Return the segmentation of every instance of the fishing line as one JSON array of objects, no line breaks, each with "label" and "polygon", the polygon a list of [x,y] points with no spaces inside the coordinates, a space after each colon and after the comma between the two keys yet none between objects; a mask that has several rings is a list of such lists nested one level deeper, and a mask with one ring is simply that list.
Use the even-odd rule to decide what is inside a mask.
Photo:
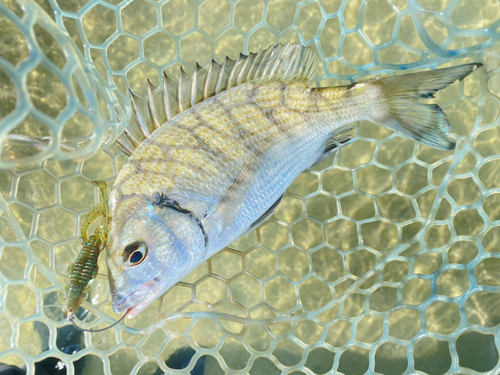
[{"label": "fishing line", "polygon": [[87,329],[77,326],[75,322],[75,315],[73,314],[67,318],[71,321],[71,322],[75,328],[81,331],[95,333],[104,331],[114,327],[124,320],[128,314],[130,310],[129,308],[121,318],[112,324],[104,328],[98,329]]}]

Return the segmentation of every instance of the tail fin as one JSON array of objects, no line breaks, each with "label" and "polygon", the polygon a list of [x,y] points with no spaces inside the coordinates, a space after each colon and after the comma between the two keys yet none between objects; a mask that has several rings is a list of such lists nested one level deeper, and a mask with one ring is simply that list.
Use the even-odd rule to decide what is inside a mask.
[{"label": "tail fin", "polygon": [[451,127],[446,115],[437,104],[427,104],[418,102],[418,99],[426,99],[433,98],[435,93],[451,84],[457,80],[462,80],[472,72],[475,66],[480,68],[483,64],[473,63],[459,66],[430,71],[377,79],[371,82],[380,88],[386,110],[373,115],[371,120],[387,127],[393,129],[434,148],[449,150],[454,149],[456,143],[447,135]]}]

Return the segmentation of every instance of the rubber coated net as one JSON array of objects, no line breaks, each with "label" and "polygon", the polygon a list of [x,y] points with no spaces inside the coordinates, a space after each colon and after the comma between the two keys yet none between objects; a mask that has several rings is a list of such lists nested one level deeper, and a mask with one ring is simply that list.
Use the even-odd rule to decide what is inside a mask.
[{"label": "rubber coated net", "polygon": [[[0,339],[0,363],[49,373],[86,374],[164,373],[201,374],[284,374],[365,373],[396,374],[500,373],[500,119],[500,5],[497,0],[199,0],[0,0]],[[196,64],[258,50],[278,42],[299,42],[316,48],[323,62],[317,85],[345,84],[377,74],[398,74],[401,70],[430,69],[475,61],[485,63],[476,73],[440,92],[436,100],[448,115],[459,146],[453,151],[438,151],[418,144],[384,128],[365,122],[356,124],[355,140],[340,152],[300,175],[271,219],[199,267],[137,317],[101,334],[76,332],[64,317],[57,293],[67,269],[80,250],[79,224],[98,199],[98,191],[89,181],[102,178],[111,184],[126,159],[113,142],[123,129],[130,110],[125,92],[129,88],[144,96],[148,77],[157,86],[163,70],[175,78],[181,65],[192,72]],[[78,315],[83,327],[105,327],[120,316],[111,310],[105,262],[101,256],[100,273]]]}]

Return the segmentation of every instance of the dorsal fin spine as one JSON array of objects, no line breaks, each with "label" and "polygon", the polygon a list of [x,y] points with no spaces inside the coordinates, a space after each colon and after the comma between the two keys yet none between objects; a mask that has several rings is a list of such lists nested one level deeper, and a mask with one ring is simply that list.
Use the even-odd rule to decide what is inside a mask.
[{"label": "dorsal fin spine", "polygon": [[221,65],[218,75],[216,83],[215,94],[216,95],[223,90],[221,89],[224,73],[224,67],[226,63],[228,56],[226,56],[222,64]]},{"label": "dorsal fin spine", "polygon": [[230,59],[226,54],[226,56],[220,70],[215,93],[216,95],[222,91],[226,90],[227,89],[228,77],[229,75],[225,73],[231,70],[231,69],[234,64],[234,60]]},{"label": "dorsal fin spine", "polygon": [[191,79],[190,100],[191,107],[193,107],[196,103],[196,98],[197,94],[196,92],[197,88],[197,84],[199,77],[199,73],[200,67],[198,63],[196,61],[195,69],[194,71]]},{"label": "dorsal fin spine", "polygon": [[262,50],[262,48],[255,56],[253,62],[249,68],[249,70],[247,74],[247,81],[251,81],[255,76],[256,69],[259,62],[259,55]]},{"label": "dorsal fin spine", "polygon": [[128,156],[131,156],[135,148],[131,148],[128,144],[121,139],[117,137],[116,141],[118,144],[118,148],[124,153]]},{"label": "dorsal fin spine", "polygon": [[[117,138],[118,148],[128,156],[132,155],[132,154],[134,150],[135,149],[133,145],[129,145],[127,141],[127,138],[125,133],[124,133]],[[119,122],[121,122],[121,118],[119,112],[118,112],[115,107],[115,113]]]},{"label": "dorsal fin spine", "polygon": [[[256,73],[256,76],[265,77],[267,77],[267,73],[270,65],[269,63],[272,59],[272,57],[276,50],[275,49],[271,50],[269,47],[268,49],[264,51],[263,56],[260,63],[259,68]],[[282,47],[279,44],[277,48],[278,48]]]},{"label": "dorsal fin spine", "polygon": [[134,118],[141,131],[146,138],[150,135],[149,131],[147,127],[146,121],[143,116],[139,107],[142,103],[142,99],[137,96],[129,89],[130,101],[131,106]]},{"label": "dorsal fin spine", "polygon": [[153,121],[153,124],[155,129],[159,128],[162,124],[159,122],[161,122],[161,118],[158,112],[159,111],[161,111],[156,104],[155,96],[157,92],[157,88],[148,78],[147,83],[148,106],[150,115]]},{"label": "dorsal fin spine", "polygon": [[138,140],[137,140],[135,136],[130,129],[126,128],[125,127],[124,133],[125,133],[127,137],[131,142],[134,147],[137,147],[142,143]]},{"label": "dorsal fin spine", "polygon": [[205,100],[211,96],[212,95],[211,88],[211,82],[210,78],[212,77],[214,70],[214,66],[220,66],[213,60],[212,59],[207,69],[207,73],[204,80],[203,89],[203,100]]},{"label": "dorsal fin spine", "polygon": [[245,68],[250,57],[241,53],[239,59],[241,60],[240,65],[240,67],[235,78],[235,86],[239,85],[241,83],[241,79],[244,73]]},{"label": "dorsal fin spine", "polygon": [[282,51],[287,49],[287,46],[285,46],[279,45],[277,52],[273,50],[272,59],[268,62],[266,64],[266,77],[272,77],[276,75],[277,76],[280,69],[283,65],[284,64],[273,64],[270,62],[274,62],[280,55]]},{"label": "dorsal fin spine", "polygon": [[231,70],[228,77],[228,83],[227,81],[226,89],[230,89],[228,88],[234,87],[233,82],[238,72],[238,68],[240,65],[242,53],[241,55],[241,52],[233,66],[235,68],[231,69]]},{"label": "dorsal fin spine", "polygon": [[215,95],[216,91],[217,81],[221,68],[221,64],[216,63],[214,60],[212,60],[213,64],[213,68],[214,72],[212,76],[210,77],[211,79],[211,81],[209,85],[210,90],[209,91],[209,96],[211,96]]},{"label": "dorsal fin spine", "polygon": [[305,84],[313,77],[318,61],[317,55],[312,49],[296,44],[278,45],[261,50],[257,53],[240,54],[235,61],[226,56],[221,65],[212,59],[207,67],[203,68],[197,63],[191,77],[180,67],[177,81],[173,80],[163,71],[162,88],[157,88],[148,79],[147,86],[147,99],[140,98],[130,90],[130,96],[132,116],[125,132],[120,138],[121,149],[128,154],[132,153],[139,144],[154,131],[183,111],[221,92],[245,83],[262,83],[275,81],[287,83],[292,82],[300,82]]},{"label": "dorsal fin spine", "polygon": [[182,112],[182,84],[183,76],[182,74],[184,71],[182,67],[183,66],[180,66],[178,75],[177,86],[177,109],[178,113]]},{"label": "dorsal fin spine", "polygon": [[195,71],[196,75],[195,79],[193,79],[192,96],[191,106],[193,106],[197,104],[203,100],[203,84],[205,80],[205,77],[207,73],[207,70],[202,68],[197,62]]},{"label": "dorsal fin spine", "polygon": [[163,86],[162,84],[163,102],[164,106],[166,115],[168,120],[172,118],[171,114],[170,103],[168,95],[168,91],[167,87],[168,83],[168,78],[167,73],[163,72],[162,76],[162,80]]},{"label": "dorsal fin spine", "polygon": [[255,54],[251,53],[246,57],[246,58],[244,62],[243,63],[240,73],[237,80],[237,85],[243,84],[248,76],[248,72],[251,66],[251,64],[254,60],[255,58]]},{"label": "dorsal fin spine", "polygon": [[263,50],[261,49],[257,55],[254,63],[250,69],[248,76],[248,80],[253,80],[256,76],[262,60],[263,54]]},{"label": "dorsal fin spine", "polygon": [[227,56],[226,57],[226,58],[223,71],[223,79],[224,83],[221,87],[221,91],[228,90],[229,78],[231,71],[235,64],[235,60],[233,60]]},{"label": "dorsal fin spine", "polygon": [[173,109],[178,105],[172,101],[177,99],[177,85],[175,85],[173,80],[164,72],[163,75],[163,99],[166,112],[168,120],[171,120],[176,114]]},{"label": "dorsal fin spine", "polygon": [[[285,76],[286,73],[290,66],[291,65],[297,60],[295,59],[293,55],[291,58],[287,60],[282,64],[275,66],[275,70],[270,74],[272,75]],[[285,55],[290,49],[291,51],[290,45],[286,45],[279,51],[278,55],[282,54]]]},{"label": "dorsal fin spine", "polygon": [[178,82],[178,114],[184,111],[190,107],[191,100],[190,98],[191,90],[190,92],[191,84],[189,81],[189,77],[188,75],[181,66],[180,68]]},{"label": "dorsal fin spine", "polygon": [[147,96],[148,98],[147,103],[150,115],[153,121],[153,124],[156,129],[160,126],[158,125],[157,124],[158,120],[157,119],[156,110],[154,104],[154,93],[156,89],[156,88],[148,78],[147,81]]}]

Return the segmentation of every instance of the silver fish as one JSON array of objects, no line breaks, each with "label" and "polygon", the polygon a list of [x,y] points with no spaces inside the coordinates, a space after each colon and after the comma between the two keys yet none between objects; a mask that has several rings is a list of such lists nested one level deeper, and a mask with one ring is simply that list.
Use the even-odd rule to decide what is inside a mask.
[{"label": "silver fish", "polygon": [[107,258],[113,305],[116,312],[130,310],[128,316],[134,317],[201,263],[261,223],[274,212],[287,188],[300,173],[333,153],[346,138],[347,125],[360,120],[368,120],[398,131],[427,145],[441,149],[454,149],[455,143],[447,135],[451,127],[443,111],[435,104],[425,104],[417,100],[432,98],[435,92],[468,75],[481,64],[470,64],[432,71],[389,77],[380,77],[341,87],[311,88],[307,85],[315,73],[319,59],[314,51],[297,44],[273,46],[256,54],[241,55],[236,62],[226,58],[222,65],[212,61],[205,70],[198,66],[191,78],[181,70],[177,83],[166,76],[159,90],[148,82],[148,99],[142,99],[130,93],[134,115],[124,135],[119,141],[123,151],[131,156],[120,172],[110,194],[111,222]]}]

